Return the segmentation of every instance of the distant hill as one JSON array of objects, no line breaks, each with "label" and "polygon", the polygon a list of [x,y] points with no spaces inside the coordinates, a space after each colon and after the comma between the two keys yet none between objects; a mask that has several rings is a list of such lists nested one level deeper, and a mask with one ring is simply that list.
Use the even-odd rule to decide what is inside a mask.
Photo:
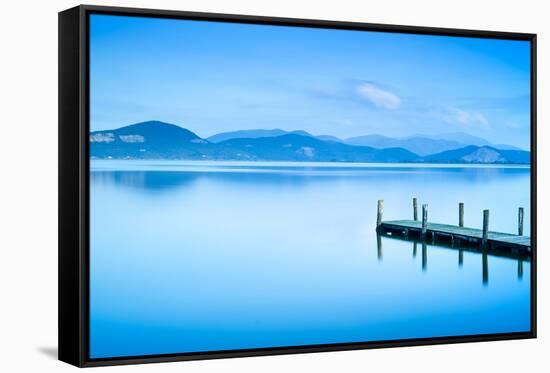
[{"label": "distant hill", "polygon": [[479,146],[490,145],[489,141],[483,138],[476,136],[471,135],[463,132],[454,132],[450,133],[445,133],[431,136],[431,138],[435,139],[451,141],[463,144]]},{"label": "distant hill", "polygon": [[490,146],[497,149],[506,150],[522,150],[514,146],[502,144],[493,144],[482,138],[459,132],[432,136],[421,135],[417,135],[401,138],[393,138],[376,134],[345,139],[344,143],[355,145],[369,146],[377,148],[400,147],[408,150],[422,156],[450,150],[462,148],[470,145],[481,146]]},{"label": "distant hill", "polygon": [[[411,162],[418,159],[417,155],[404,149],[378,149],[354,146],[328,141],[322,141],[303,131],[295,131],[278,136],[243,138],[236,138],[216,143],[208,140],[202,139],[193,132],[175,125],[156,121],[150,121],[132,125],[113,130],[99,131],[90,133],[90,153],[92,158],[135,159],[170,159],[276,161],[324,161],[347,162]],[[273,135],[272,131],[267,133]],[[255,135],[249,132],[248,135]]]},{"label": "distant hill", "polygon": [[369,162],[412,162],[418,159],[417,155],[404,149],[395,148],[389,149],[375,149],[370,147],[354,146],[335,142],[323,141],[313,137],[294,134],[288,134],[281,136],[250,139],[241,138],[225,141],[218,144],[220,149],[223,153],[223,157],[238,153],[242,157],[252,160],[306,161]]},{"label": "distant hill", "polygon": [[[341,139],[331,136],[314,136],[302,130],[288,132],[279,129],[269,130],[249,130],[229,132],[203,139],[193,132],[173,124],[156,121],[148,121],[127,126],[112,130],[97,131],[90,133],[90,154],[92,158],[107,159],[179,159],[204,160],[291,161],[362,162],[433,162],[456,163],[529,163],[529,152],[518,150],[504,150],[489,146],[460,146],[455,149],[439,151],[434,150],[458,145],[449,140],[437,140],[419,137],[403,139],[394,139],[378,135],[363,136],[345,144]],[[364,146],[365,142],[374,146]]]},{"label": "distant hill", "polygon": [[475,146],[473,145],[462,148],[443,152],[430,155],[422,158],[422,161],[433,163],[478,163],[482,164],[486,163],[495,164],[502,164],[506,163],[517,164],[530,164],[530,153],[522,150],[504,150],[486,146]]},{"label": "distant hill", "polygon": [[198,136],[192,132],[179,126],[158,121],[147,121],[123,127],[113,130],[96,131],[91,133],[90,142],[95,143],[141,143],[146,141],[150,144],[156,144],[169,145],[173,143],[188,142],[192,142],[195,140],[201,140],[195,142],[205,142]]},{"label": "distant hill", "polygon": [[524,150],[517,147],[511,145],[501,144],[494,144],[483,138],[476,136],[471,135],[461,132],[457,132],[453,133],[449,133],[432,136],[432,138],[437,139],[452,141],[458,142],[466,145],[489,146],[499,149],[506,150]]},{"label": "distant hill", "polygon": [[378,149],[393,148],[403,148],[421,156],[424,156],[449,150],[457,149],[465,147],[469,145],[484,146],[490,146],[498,149],[507,150],[522,150],[509,145],[499,144],[492,144],[483,138],[460,132],[443,134],[432,136],[420,135],[416,135],[400,138],[394,138],[377,134],[341,139],[337,137],[328,135],[323,135],[315,136],[305,131],[298,130],[294,131],[287,131],[280,129],[273,129],[269,130],[259,129],[244,130],[220,133],[207,138],[208,141],[216,143],[232,139],[241,138],[249,138],[272,137],[281,136],[287,134],[296,134],[304,136],[313,137],[323,141],[328,141],[344,143],[349,145],[373,147]]},{"label": "distant hill", "polygon": [[345,139],[345,143],[355,145],[369,146],[377,148],[400,147],[408,150],[422,156],[448,150],[460,148],[465,146],[465,144],[454,141],[435,139],[420,136],[404,138],[392,138],[380,135],[370,135],[358,137]]},{"label": "distant hill", "polygon": [[193,158],[202,153],[198,150],[212,146],[206,140],[202,139],[193,132],[175,125],[157,121],[147,121],[112,130],[98,131],[90,133],[90,153],[92,157],[103,158],[161,158],[174,159]]},{"label": "distant hill", "polygon": [[319,136],[314,136],[318,139],[324,141],[341,142],[343,142],[343,140],[337,137],[329,135],[317,135]]},{"label": "distant hill", "polygon": [[249,138],[272,137],[281,136],[287,134],[298,134],[304,136],[313,136],[305,131],[298,130],[296,131],[286,131],[279,129],[273,129],[269,130],[261,129],[252,129],[250,130],[241,130],[237,131],[225,132],[214,135],[207,138],[207,140],[214,143],[218,143],[224,141],[237,138]]},{"label": "distant hill", "polygon": [[320,140],[324,141],[343,142],[343,140],[337,137],[329,135],[323,135],[315,136],[305,131],[301,130],[287,131],[279,129],[273,129],[269,130],[261,129],[254,129],[250,130],[241,130],[237,131],[225,132],[214,135],[207,138],[208,141],[216,143],[232,139],[241,138],[249,138],[272,137],[280,136],[288,134],[295,134],[310,137],[314,137]]}]

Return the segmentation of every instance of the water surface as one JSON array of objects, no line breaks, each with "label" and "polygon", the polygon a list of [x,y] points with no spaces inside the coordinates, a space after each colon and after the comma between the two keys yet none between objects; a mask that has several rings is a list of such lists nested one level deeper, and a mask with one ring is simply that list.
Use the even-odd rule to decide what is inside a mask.
[{"label": "water surface", "polygon": [[385,199],[384,220],[412,218],[412,196],[429,205],[429,220],[457,224],[459,202],[465,202],[465,226],[481,227],[483,208],[491,211],[490,230],[517,232],[517,207],[525,207],[525,233],[530,230],[529,167],[477,166],[254,162],[91,161],[90,336],[91,358],[122,356],[397,339],[530,331],[530,262],[488,255],[484,263],[482,254],[456,250],[428,245],[424,250],[410,242],[384,238],[379,247],[375,231],[377,199]]}]

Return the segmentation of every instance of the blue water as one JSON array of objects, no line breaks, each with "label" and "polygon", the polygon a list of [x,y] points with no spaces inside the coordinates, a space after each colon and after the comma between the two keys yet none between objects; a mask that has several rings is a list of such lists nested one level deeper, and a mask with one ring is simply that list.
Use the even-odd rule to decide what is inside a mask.
[{"label": "blue water", "polygon": [[458,202],[465,202],[465,226],[481,227],[483,209],[491,209],[490,230],[517,232],[517,207],[526,208],[525,233],[530,230],[529,168],[346,164],[117,161],[91,161],[90,350],[91,358],[349,342],[530,331],[530,262],[488,255],[486,280],[483,279],[482,254],[465,252],[461,266],[457,250],[427,245],[422,266],[421,244],[413,253],[413,243],[382,237],[382,247],[378,249],[375,228],[377,199],[385,199],[384,220],[401,219],[412,217],[411,199],[418,196],[419,204],[429,203],[429,220],[457,224]]}]

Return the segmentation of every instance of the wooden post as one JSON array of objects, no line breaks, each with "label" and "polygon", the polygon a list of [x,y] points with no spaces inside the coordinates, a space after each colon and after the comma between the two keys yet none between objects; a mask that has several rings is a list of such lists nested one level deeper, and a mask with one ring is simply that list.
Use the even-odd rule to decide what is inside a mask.
[{"label": "wooden post", "polygon": [[413,244],[413,258],[415,258],[417,254],[417,241],[414,241]]},{"label": "wooden post", "polygon": [[523,262],[520,258],[520,260],[518,260],[517,276],[519,280],[523,278]]},{"label": "wooden post", "polygon": [[426,271],[427,269],[427,245],[425,241],[423,241],[422,244],[422,271]]},{"label": "wooden post", "polygon": [[459,227],[464,227],[464,204],[465,203],[461,202],[459,204]]},{"label": "wooden post", "polygon": [[381,235],[379,234],[377,234],[377,258],[380,262],[381,261],[383,257],[382,240]]},{"label": "wooden post", "polygon": [[518,211],[518,234],[519,236],[523,236],[523,231],[524,213],[524,208],[522,207],[520,207]]},{"label": "wooden post", "polygon": [[413,217],[414,221],[418,221],[418,213],[417,198],[413,198]]},{"label": "wooden post", "polygon": [[483,222],[482,241],[482,246],[485,247],[486,247],[487,242],[488,238],[489,220],[489,210],[483,210]]},{"label": "wooden post", "polygon": [[483,285],[487,285],[489,281],[488,261],[488,256],[486,251],[484,251],[482,255],[482,281]]},{"label": "wooden post", "polygon": [[426,235],[427,229],[428,210],[428,206],[427,204],[423,204],[422,207],[422,238],[424,239]]},{"label": "wooden post", "polygon": [[379,228],[382,222],[383,210],[383,200],[378,200],[377,213],[377,220],[376,227]]}]

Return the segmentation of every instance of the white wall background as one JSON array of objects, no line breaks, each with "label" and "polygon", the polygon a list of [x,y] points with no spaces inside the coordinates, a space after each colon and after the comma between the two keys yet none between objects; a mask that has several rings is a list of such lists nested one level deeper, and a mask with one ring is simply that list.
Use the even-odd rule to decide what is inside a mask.
[{"label": "white wall background", "polygon": [[[71,367],[55,359],[57,344],[57,12],[79,4],[75,1],[11,1],[2,2],[0,17],[0,262],[0,372],[69,371]],[[120,371],[250,372],[344,371],[349,372],[414,371],[446,373],[475,371],[498,372],[537,372],[550,367],[550,352],[548,312],[549,255],[550,243],[546,230],[550,222],[548,193],[550,186],[548,174],[544,172],[550,163],[550,131],[547,126],[550,82],[550,23],[544,1],[470,0],[441,1],[435,0],[324,1],[276,0],[263,1],[245,0],[194,0],[180,1],[160,0],[90,1],[94,4],[275,16],[445,27],[527,32],[538,33],[538,74],[539,204],[539,263],[538,289],[539,338],[535,340],[481,343],[343,352],[131,366],[111,368]]]}]

